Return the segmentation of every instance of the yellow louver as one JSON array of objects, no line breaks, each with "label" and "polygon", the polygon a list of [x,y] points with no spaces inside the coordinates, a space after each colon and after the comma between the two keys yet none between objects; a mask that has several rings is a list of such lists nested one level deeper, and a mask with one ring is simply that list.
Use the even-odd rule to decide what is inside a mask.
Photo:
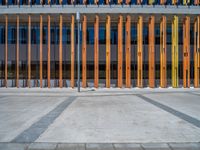
[{"label": "yellow louver", "polygon": [[178,87],[178,16],[174,16],[173,18],[172,25],[172,87]]}]

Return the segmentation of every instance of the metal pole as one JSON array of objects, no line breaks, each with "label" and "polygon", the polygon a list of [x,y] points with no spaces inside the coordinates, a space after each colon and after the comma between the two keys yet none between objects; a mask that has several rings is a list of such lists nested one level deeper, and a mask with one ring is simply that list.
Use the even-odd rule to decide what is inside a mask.
[{"label": "metal pole", "polygon": [[76,14],[77,23],[78,33],[78,42],[77,48],[78,50],[77,55],[77,59],[78,63],[77,61],[78,65],[78,92],[80,92],[80,14],[78,11]]}]

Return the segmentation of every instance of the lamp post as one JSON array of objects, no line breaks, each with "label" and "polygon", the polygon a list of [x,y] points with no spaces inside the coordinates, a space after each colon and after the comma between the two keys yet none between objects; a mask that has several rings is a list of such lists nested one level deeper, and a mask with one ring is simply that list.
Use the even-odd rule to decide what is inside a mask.
[{"label": "lamp post", "polygon": [[77,57],[78,71],[78,84],[77,82],[78,86],[77,84],[78,88],[78,92],[80,92],[80,14],[78,11],[76,14],[77,25],[78,31],[78,43],[77,48],[78,52],[77,53]]}]

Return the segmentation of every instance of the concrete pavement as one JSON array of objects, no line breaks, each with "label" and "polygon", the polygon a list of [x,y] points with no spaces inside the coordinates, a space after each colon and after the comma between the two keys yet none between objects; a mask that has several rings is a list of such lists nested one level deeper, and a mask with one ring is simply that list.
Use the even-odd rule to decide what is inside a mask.
[{"label": "concrete pavement", "polygon": [[175,149],[196,149],[200,150],[199,144],[200,140],[200,89],[140,89],[136,88],[132,89],[99,89],[95,90],[87,89],[82,89],[82,93],[77,93],[75,89],[39,89],[35,88],[31,89],[26,88],[22,89],[10,88],[12,89],[0,88],[0,150],[17,148],[17,150],[26,149],[87,149],[91,150],[96,149],[112,149],[116,150],[125,149]]}]

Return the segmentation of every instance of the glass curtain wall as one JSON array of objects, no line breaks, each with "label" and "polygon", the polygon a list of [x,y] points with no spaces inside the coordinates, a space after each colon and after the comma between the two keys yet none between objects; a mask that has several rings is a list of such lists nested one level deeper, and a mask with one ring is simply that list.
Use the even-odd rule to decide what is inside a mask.
[{"label": "glass curtain wall", "polygon": [[5,56],[4,51],[5,37],[5,26],[4,24],[0,24],[0,87],[4,86],[5,71],[5,59],[4,54]]},{"label": "glass curtain wall", "polygon": [[37,87],[40,85],[38,85],[40,77],[40,28],[39,23],[32,23],[31,28],[31,83],[33,87]]},{"label": "glass curtain wall", "polygon": [[90,82],[94,83],[94,23],[92,22],[93,23],[88,23],[87,26],[87,38],[86,36],[87,40],[86,38],[87,44],[87,71],[86,75],[87,73],[87,78],[88,86],[93,85],[89,83],[92,83]]},{"label": "glass curtain wall", "polygon": [[135,87],[137,86],[137,26],[136,22],[132,22],[131,27],[131,74],[132,86]]},{"label": "glass curtain wall", "polygon": [[117,85],[118,72],[117,68],[118,69],[117,65],[119,64],[117,64],[118,58],[118,44],[117,46],[118,42],[118,27],[116,22],[112,23],[111,24],[111,58],[110,67],[110,71],[111,75],[110,73],[111,83],[111,87],[116,87]]},{"label": "glass curtain wall", "polygon": [[27,69],[28,70],[27,66],[28,66],[27,62],[28,46],[27,44],[28,40],[28,30],[27,30],[28,28],[26,23],[21,23],[19,27],[19,87],[26,87],[27,85],[28,73]]},{"label": "glass curtain wall", "polygon": [[16,34],[17,32],[16,27],[16,23],[10,23],[8,26],[8,87],[13,87],[15,86],[16,70],[16,36],[17,38]]},{"label": "glass curtain wall", "polygon": [[100,23],[99,26],[99,82],[100,86],[105,86],[106,80],[105,82],[106,78],[106,32],[105,23]]}]

